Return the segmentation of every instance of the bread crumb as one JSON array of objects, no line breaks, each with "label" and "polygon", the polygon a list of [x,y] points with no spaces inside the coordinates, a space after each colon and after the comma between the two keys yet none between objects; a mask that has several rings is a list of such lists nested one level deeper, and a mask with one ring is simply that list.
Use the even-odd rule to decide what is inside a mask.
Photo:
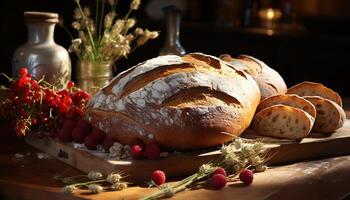
[{"label": "bread crumb", "polygon": [[23,158],[25,156],[23,154],[17,153],[13,155],[15,156],[14,157],[18,159]]},{"label": "bread crumb", "polygon": [[48,159],[51,157],[47,154],[43,153],[36,153],[37,158],[40,159]]}]

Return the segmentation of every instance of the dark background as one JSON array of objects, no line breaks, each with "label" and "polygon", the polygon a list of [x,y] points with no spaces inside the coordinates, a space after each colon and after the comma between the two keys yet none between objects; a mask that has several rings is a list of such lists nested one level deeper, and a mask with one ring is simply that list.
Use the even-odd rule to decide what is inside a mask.
[{"label": "dark background", "polygon": [[[343,96],[350,96],[350,78],[348,73],[350,53],[350,1],[343,0],[214,0],[192,0],[188,1],[174,1],[172,2],[182,6],[183,10],[181,29],[181,43],[185,48],[187,52],[197,51],[218,56],[224,53],[228,53],[232,55],[249,54],[262,60],[275,69],[283,76],[288,86],[306,80],[321,82],[337,91]],[[26,41],[27,33],[23,18],[23,11],[44,11],[57,12],[64,20],[65,25],[74,33],[70,26],[75,5],[74,0],[14,0],[0,2],[1,58],[1,71],[10,75],[11,67],[11,58],[15,49]],[[117,62],[118,70],[116,74],[144,60],[157,56],[165,40],[165,32],[163,20],[151,18],[145,10],[150,0],[143,0],[141,9],[136,14],[139,26],[160,31],[160,37],[140,48],[128,57]],[[257,12],[262,8],[279,8],[282,12],[282,16],[272,35],[267,34],[267,30],[262,25],[261,21],[257,16]],[[68,48],[71,40],[62,28],[56,26],[55,37],[56,43]],[[125,12],[130,1],[120,0],[119,12]],[[94,7],[94,0],[81,0],[83,4]],[[71,54],[73,70],[76,62],[75,56]],[[243,15],[248,10],[252,11],[252,15]],[[162,5],[171,1],[162,0]]]}]

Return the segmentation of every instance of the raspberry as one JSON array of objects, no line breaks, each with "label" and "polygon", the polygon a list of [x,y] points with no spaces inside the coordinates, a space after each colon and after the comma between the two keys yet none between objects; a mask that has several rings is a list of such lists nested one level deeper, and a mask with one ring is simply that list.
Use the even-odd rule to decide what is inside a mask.
[{"label": "raspberry", "polygon": [[103,145],[102,143],[103,148],[106,153],[109,153],[109,150],[111,146],[112,146],[115,141],[113,138],[106,137],[103,141]]},{"label": "raspberry", "polygon": [[66,127],[64,127],[58,131],[58,135],[57,135],[60,141],[63,142],[71,142],[72,140],[72,136],[71,129]]},{"label": "raspberry", "polygon": [[133,145],[131,148],[131,157],[135,160],[139,160],[143,158],[144,154],[144,148],[143,150],[142,146],[138,145]]},{"label": "raspberry", "polygon": [[73,130],[75,126],[75,122],[71,120],[66,120],[63,125],[63,127],[67,128],[71,130]]},{"label": "raspberry", "polygon": [[226,177],[227,175],[225,169],[221,167],[219,167],[212,173],[215,174],[221,174]]},{"label": "raspberry", "polygon": [[85,146],[89,149],[92,150],[96,150],[97,148],[98,143],[97,142],[95,138],[91,135],[89,135],[85,138],[84,142]]},{"label": "raspberry", "polygon": [[90,132],[87,132],[84,130],[78,127],[77,127],[73,129],[72,134],[73,141],[77,143],[83,143],[85,138],[89,133]]},{"label": "raspberry", "polygon": [[28,70],[26,68],[22,67],[19,71],[19,73],[22,77],[27,75],[28,74]]},{"label": "raspberry", "polygon": [[94,128],[90,133],[89,136],[93,138],[94,138],[97,143],[97,144],[101,144],[105,138],[106,134],[105,136],[105,133],[98,129]]},{"label": "raspberry", "polygon": [[253,171],[249,170],[250,169],[246,169],[242,171],[241,171],[239,175],[239,179],[244,183],[248,185],[250,185],[253,181]]},{"label": "raspberry", "polygon": [[78,121],[76,125],[76,127],[78,127],[88,132],[90,132],[92,128],[90,123],[87,121],[83,119],[82,119]]},{"label": "raspberry", "polygon": [[158,142],[153,141],[146,145],[145,152],[146,155],[149,159],[154,160],[159,159],[160,157],[161,150],[160,145]]},{"label": "raspberry", "polygon": [[227,181],[225,176],[221,174],[214,174],[211,178],[211,184],[213,188],[217,190],[223,188],[227,183]]},{"label": "raspberry", "polygon": [[163,182],[164,184],[166,180],[166,176],[164,172],[160,170],[157,170],[153,172],[151,176],[152,181],[157,185],[158,185],[158,186],[163,184]]}]

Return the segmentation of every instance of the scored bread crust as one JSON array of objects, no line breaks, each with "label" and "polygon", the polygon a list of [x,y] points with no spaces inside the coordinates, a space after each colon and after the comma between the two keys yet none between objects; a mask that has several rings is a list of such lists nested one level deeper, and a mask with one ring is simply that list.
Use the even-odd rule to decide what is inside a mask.
[{"label": "scored bread crust", "polygon": [[108,85],[94,95],[88,103],[85,115],[92,125],[106,132],[107,136],[115,139],[124,144],[133,144],[138,139],[146,143],[153,140],[158,141],[165,149],[176,149],[183,150],[209,147],[222,144],[231,140],[242,133],[249,125],[254,115],[257,106],[260,100],[260,90],[252,77],[215,57],[199,53],[194,53],[181,57],[173,55],[156,57],[139,64],[115,77]]},{"label": "scored bread crust", "polygon": [[342,100],[338,93],[320,83],[317,83],[308,81],[304,81],[289,88],[287,92],[289,94],[296,94],[300,96],[319,96],[332,101],[336,103],[342,107]]},{"label": "scored bread crust", "polygon": [[306,112],[298,108],[293,107],[284,105],[273,105],[262,110],[256,114],[252,122],[251,126],[255,133],[262,135],[273,137],[283,138],[290,139],[301,139],[306,137],[310,132],[312,128],[314,122],[314,118]]},{"label": "scored bread crust", "polygon": [[332,101],[318,96],[305,96],[304,98],[310,101],[315,107],[317,111],[317,114],[315,122],[312,130],[316,132],[323,133],[331,133],[343,126],[346,118],[346,116],[345,112],[339,105]]},{"label": "scored bread crust", "polygon": [[254,57],[246,55],[239,55],[238,58],[232,58],[229,54],[225,54],[220,56],[221,59],[235,66],[239,69],[244,71],[251,75],[254,78],[258,85],[261,93],[261,98],[262,100],[270,96],[278,94],[285,94],[287,91],[287,87],[283,79],[277,71],[268,66],[262,61]]},{"label": "scored bread crust", "polygon": [[313,118],[316,118],[316,109],[314,105],[309,101],[304,98],[297,95],[291,94],[282,94],[280,95],[275,95],[262,100],[258,106],[256,113],[257,113],[266,108],[271,106],[280,104],[289,106],[301,109],[305,111],[310,114]]}]

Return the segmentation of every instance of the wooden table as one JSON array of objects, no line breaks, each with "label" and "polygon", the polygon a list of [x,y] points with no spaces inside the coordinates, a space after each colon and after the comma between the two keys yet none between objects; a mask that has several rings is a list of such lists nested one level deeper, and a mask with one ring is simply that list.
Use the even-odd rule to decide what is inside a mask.
[{"label": "wooden table", "polygon": [[[273,167],[265,172],[256,174],[254,178],[254,183],[250,186],[245,186],[237,182],[231,184],[223,189],[218,191],[205,188],[182,192],[178,193],[173,199],[239,199],[267,199],[271,200],[284,199],[296,199],[300,200],[305,199],[323,199],[327,200],[338,199],[350,199],[350,155],[348,156],[336,157],[313,161],[304,162],[282,166]],[[14,137],[9,125],[4,123],[0,123],[0,132],[2,137],[0,141],[0,199],[29,199],[44,200],[48,199],[52,200],[59,199],[100,199],[104,200],[127,199],[136,199],[145,195],[149,194],[154,190],[144,187],[134,186],[123,191],[115,192],[108,192],[98,195],[84,194],[83,190],[72,195],[68,195],[61,192],[62,184],[58,181],[53,179],[53,175],[57,173],[67,176],[81,174],[81,172],[55,159],[38,159],[36,154],[38,151],[25,143],[22,139]],[[16,152],[25,155],[23,158],[15,158]],[[319,149],[323,151],[326,149]]]}]

